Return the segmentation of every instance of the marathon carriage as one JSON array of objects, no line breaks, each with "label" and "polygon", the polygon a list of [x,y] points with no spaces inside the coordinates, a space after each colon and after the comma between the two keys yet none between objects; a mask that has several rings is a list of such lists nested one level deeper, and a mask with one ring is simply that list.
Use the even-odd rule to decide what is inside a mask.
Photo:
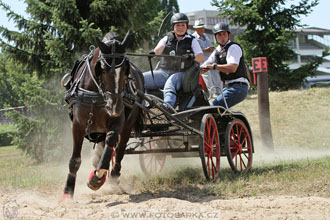
[{"label": "marathon carriage", "polygon": [[[122,42],[116,40],[114,33],[108,33],[102,41],[97,39],[98,48],[92,47],[89,55],[84,56],[83,60],[76,63],[72,71],[64,76],[61,83],[68,90],[65,98],[71,109],[71,113],[73,140],[73,152],[69,164],[69,172],[64,190],[63,199],[73,197],[77,172],[81,163],[81,150],[84,137],[95,143],[106,143],[95,170],[90,174],[88,185],[93,190],[99,189],[105,181],[110,164],[112,164],[111,177],[115,178],[120,176],[121,164],[124,154],[140,154],[140,162],[142,170],[147,174],[153,172],[151,164],[157,164],[156,171],[160,171],[164,164],[166,155],[170,155],[174,157],[200,157],[206,179],[214,180],[218,177],[220,169],[220,156],[227,156],[231,168],[236,172],[247,172],[251,167],[254,150],[251,129],[245,116],[239,112],[232,111],[227,108],[209,105],[207,89],[202,78],[199,73],[199,64],[195,63],[184,74],[182,88],[178,93],[176,110],[172,108],[173,114],[169,113],[163,101],[161,90],[149,91],[144,91],[142,72],[129,60],[128,56],[147,56],[151,65],[151,58],[169,55],[128,54],[126,50],[129,35],[129,31]],[[136,137],[140,140],[136,142],[128,142],[131,137]],[[177,60],[185,58],[176,55]]]},{"label": "marathon carriage", "polygon": [[[141,97],[145,100],[144,104],[135,103],[144,111],[145,117],[145,121],[144,128],[141,133],[139,142],[133,142],[129,144],[126,150],[126,154],[139,154],[140,164],[143,171],[147,176],[161,171],[164,165],[167,155],[177,158],[180,157],[200,157],[203,169],[206,179],[213,180],[218,176],[220,167],[220,156],[227,156],[228,161],[233,171],[237,173],[248,171],[251,168],[254,149],[251,129],[246,118],[241,112],[237,112],[218,106],[209,106],[209,94],[200,72],[199,64],[195,63],[184,75],[181,89],[178,93],[177,106],[172,115],[164,108],[163,93],[159,90],[136,91],[136,95]],[[134,56],[148,56],[151,63],[151,57],[160,57],[168,55],[131,54],[127,54]],[[132,104],[134,99],[124,98],[125,104],[129,105]],[[177,55],[177,59],[183,59],[183,58]]]}]

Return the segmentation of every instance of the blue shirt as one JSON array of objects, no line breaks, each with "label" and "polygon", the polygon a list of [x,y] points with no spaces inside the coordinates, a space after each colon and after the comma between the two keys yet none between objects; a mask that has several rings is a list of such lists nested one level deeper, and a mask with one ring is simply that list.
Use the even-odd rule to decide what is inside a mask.
[{"label": "blue shirt", "polygon": [[[196,31],[192,34],[195,38],[196,38],[198,42],[202,49],[210,47],[213,47],[213,45],[206,34],[203,34],[202,38]],[[209,59],[207,58],[212,54],[208,52],[204,52],[204,60],[205,60]]]}]

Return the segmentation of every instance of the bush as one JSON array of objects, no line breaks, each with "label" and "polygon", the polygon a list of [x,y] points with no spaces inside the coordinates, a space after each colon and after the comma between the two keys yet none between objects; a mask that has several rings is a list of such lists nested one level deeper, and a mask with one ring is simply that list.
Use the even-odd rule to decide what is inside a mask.
[{"label": "bush", "polygon": [[12,144],[13,137],[16,133],[16,130],[14,126],[12,125],[1,125],[0,128],[0,146],[7,146]]}]

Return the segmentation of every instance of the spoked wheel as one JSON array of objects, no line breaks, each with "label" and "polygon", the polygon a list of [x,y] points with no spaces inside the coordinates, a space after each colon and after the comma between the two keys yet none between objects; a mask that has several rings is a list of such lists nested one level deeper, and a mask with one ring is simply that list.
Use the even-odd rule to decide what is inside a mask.
[{"label": "spoked wheel", "polygon": [[[166,158],[166,154],[158,153],[159,154],[148,153],[146,154],[139,154],[139,160],[141,168],[144,174],[148,176],[155,175],[159,174],[162,170],[164,166]],[[148,138],[144,138],[143,144],[141,146],[143,150],[151,150],[155,149],[164,148],[166,143],[166,141],[162,140],[159,138],[154,138],[152,139]]]},{"label": "spoked wheel", "polygon": [[234,172],[239,173],[248,171],[252,165],[252,154],[253,156],[252,147],[252,140],[251,135],[244,122],[238,119],[235,119],[228,124],[226,129],[225,138],[225,149],[229,164]]},{"label": "spoked wheel", "polygon": [[202,119],[200,131],[204,133],[204,137],[200,139],[200,155],[204,173],[207,180],[215,180],[219,174],[220,164],[220,144],[218,132],[216,123],[212,115],[210,114],[205,114]]}]

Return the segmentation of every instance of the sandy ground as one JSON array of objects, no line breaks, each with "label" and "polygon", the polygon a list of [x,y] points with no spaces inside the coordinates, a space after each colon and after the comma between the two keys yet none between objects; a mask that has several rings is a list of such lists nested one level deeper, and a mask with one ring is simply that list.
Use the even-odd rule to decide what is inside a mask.
[{"label": "sandy ground", "polygon": [[[30,220],[41,219],[45,220],[60,219],[87,219],[91,220],[106,219],[213,219],[252,220],[259,219],[282,220],[286,219],[309,220],[330,220],[330,198],[312,197],[278,196],[264,196],[230,199],[213,196],[199,197],[195,193],[183,192],[166,193],[165,195],[154,195],[149,192],[135,192],[132,180],[124,181],[127,176],[143,175],[136,157],[126,155],[122,172],[121,183],[117,185],[112,185],[108,182],[97,192],[92,191],[85,185],[89,173],[92,169],[90,160],[85,158],[79,171],[74,199],[68,199],[64,201],[59,201],[63,189],[56,187],[39,191],[33,190],[8,190],[0,189],[0,203],[2,207],[0,211],[0,219],[26,219]],[[302,156],[295,152],[285,152],[275,155],[256,153],[254,157],[254,165],[259,166],[273,161],[297,159],[317,157],[321,155],[330,155],[330,150],[325,153],[315,152],[306,152]],[[168,169],[181,166],[201,166],[199,158],[191,159],[175,159],[176,163],[170,158],[165,160]],[[62,172],[67,173],[66,163]],[[228,165],[227,161],[223,160],[224,166]]]},{"label": "sandy ground", "polygon": [[[177,198],[162,197],[158,197],[149,193],[138,194],[125,192],[125,188],[106,184],[99,192],[93,192],[85,188],[86,192],[77,190],[74,200],[70,199],[63,201],[59,201],[60,192],[43,193],[34,191],[22,191],[2,192],[0,202],[3,205],[0,219],[64,219],[175,219],[254,219],[297,219],[323,220],[330,219],[330,199],[326,198],[314,197],[273,196],[267,197],[255,197],[227,200],[212,196],[182,200]],[[79,190],[85,187],[79,186]]]}]

